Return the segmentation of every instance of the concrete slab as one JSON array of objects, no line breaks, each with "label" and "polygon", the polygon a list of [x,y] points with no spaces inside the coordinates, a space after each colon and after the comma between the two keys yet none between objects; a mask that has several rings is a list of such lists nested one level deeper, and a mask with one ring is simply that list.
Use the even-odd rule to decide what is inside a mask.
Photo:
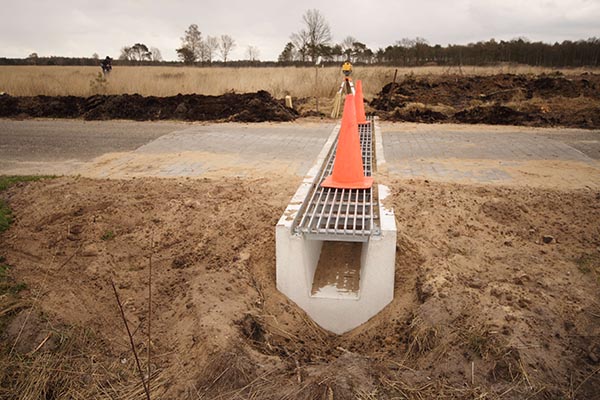
[{"label": "concrete slab", "polygon": [[0,120],[0,174],[39,174],[78,175],[103,178],[207,176],[212,174],[237,176],[264,175],[277,173],[303,176],[327,139],[333,124],[308,123],[273,123],[241,124],[235,123],[202,125],[179,122],[87,121],[73,120],[30,120],[24,121]]},{"label": "concrete slab", "polygon": [[185,176],[229,175],[233,176],[266,175],[274,173],[303,176],[310,167],[311,162],[324,144],[333,124],[308,124],[302,125],[266,124],[218,124],[203,126],[195,126],[168,134],[140,147],[130,154],[107,154],[97,159],[82,173],[87,176],[100,177],[122,177],[145,176],[162,177]]},{"label": "concrete slab", "polygon": [[[578,137],[584,134],[579,130],[563,133],[558,130],[502,127],[473,126],[396,124],[385,126],[383,136],[385,154],[388,161],[388,170],[391,176],[406,178],[416,178],[455,182],[503,184],[526,184],[535,186],[571,188],[576,187],[600,187],[600,163],[572,146],[572,141],[565,138]],[[600,132],[588,132],[585,137],[590,141],[595,134],[600,140]],[[582,141],[577,141],[578,145],[582,145]]]}]

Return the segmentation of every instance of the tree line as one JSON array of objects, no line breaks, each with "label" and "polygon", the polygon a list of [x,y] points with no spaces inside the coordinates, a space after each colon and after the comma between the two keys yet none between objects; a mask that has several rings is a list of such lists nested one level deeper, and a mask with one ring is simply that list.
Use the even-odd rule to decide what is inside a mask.
[{"label": "tree line", "polygon": [[317,9],[305,11],[303,18],[303,28],[292,35],[277,60],[282,63],[331,62],[348,61],[370,64],[380,64],[398,66],[413,66],[436,65],[448,66],[467,65],[494,65],[500,63],[510,63],[549,67],[565,67],[600,66],[600,38],[592,37],[585,40],[572,41],[566,40],[561,43],[550,44],[541,42],[532,42],[525,38],[518,38],[507,41],[498,41],[494,39],[465,45],[454,45],[442,46],[438,44],[430,45],[426,39],[419,37],[414,39],[404,38],[384,48],[380,48],[374,51],[352,36],[348,36],[339,43],[333,43],[329,24]]},{"label": "tree line", "polygon": [[[338,43],[333,42],[330,25],[317,9],[306,10],[302,17],[303,28],[291,34],[276,62],[260,62],[260,50],[256,46],[248,45],[245,52],[245,59],[231,61],[231,53],[237,46],[236,42],[230,35],[204,36],[196,24],[191,24],[181,38],[181,45],[176,50],[179,61],[163,61],[160,50],[142,43],[122,47],[121,52],[115,65],[177,65],[246,66],[277,66],[326,64],[342,62],[348,60],[355,63],[411,67],[431,65],[449,66],[470,65],[482,66],[509,63],[548,67],[578,67],[587,66],[596,67],[600,65],[600,38],[596,37],[574,41],[567,40],[554,43],[534,42],[522,37],[507,41],[493,39],[465,45],[432,45],[424,38],[404,38],[384,48],[372,50],[364,43],[352,36],[348,36]],[[98,65],[99,56],[95,53],[91,58],[81,57],[39,57],[35,52],[24,59],[0,58],[0,65]]]}]

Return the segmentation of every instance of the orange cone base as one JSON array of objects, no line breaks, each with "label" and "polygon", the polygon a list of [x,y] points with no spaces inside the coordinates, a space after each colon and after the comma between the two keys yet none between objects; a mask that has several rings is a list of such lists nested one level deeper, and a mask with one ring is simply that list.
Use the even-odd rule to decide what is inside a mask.
[{"label": "orange cone base", "polygon": [[333,176],[329,176],[319,185],[322,187],[334,188],[343,189],[367,189],[372,187],[374,181],[372,177],[363,177],[360,181],[350,182],[344,182],[334,181]]}]

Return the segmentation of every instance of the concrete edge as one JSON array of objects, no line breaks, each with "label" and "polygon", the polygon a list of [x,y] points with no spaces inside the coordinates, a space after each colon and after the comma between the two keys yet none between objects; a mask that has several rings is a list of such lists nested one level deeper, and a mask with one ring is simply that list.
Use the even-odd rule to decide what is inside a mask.
[{"label": "concrete edge", "polygon": [[380,227],[383,235],[390,232],[396,232],[397,230],[395,218],[395,213],[393,208],[388,208],[382,203],[391,193],[391,192],[388,186],[382,184],[378,184],[378,203],[379,207]]},{"label": "concrete edge", "polygon": [[309,194],[312,187],[318,178],[322,167],[338,135],[341,125],[338,123],[333,129],[327,140],[312,166],[304,177],[302,182],[293,196],[277,224],[277,226],[285,226],[291,228],[306,198]]},{"label": "concrete edge", "polygon": [[377,120],[373,120],[374,125],[375,141],[376,166],[378,171],[386,162],[384,152],[383,144],[382,135],[381,129],[377,123],[376,124]]}]

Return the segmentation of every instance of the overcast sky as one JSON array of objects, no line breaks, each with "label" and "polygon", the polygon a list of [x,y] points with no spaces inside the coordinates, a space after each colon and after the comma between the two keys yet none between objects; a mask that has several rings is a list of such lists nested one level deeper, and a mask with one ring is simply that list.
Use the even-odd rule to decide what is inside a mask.
[{"label": "overcast sky", "polygon": [[109,55],[117,59],[121,47],[140,42],[160,49],[165,60],[176,59],[175,49],[180,46],[184,30],[192,23],[197,24],[203,35],[230,34],[238,44],[230,59],[243,58],[248,44],[259,48],[261,60],[275,60],[292,34],[302,28],[302,14],[309,8],[317,8],[330,24],[335,43],[349,35],[353,36],[375,51],[405,37],[424,37],[432,44],[463,44],[492,38],[503,40],[524,36],[534,41],[554,42],[600,36],[600,0],[347,0],[343,1],[233,0],[209,1],[172,0],[168,1],[124,0],[52,0],[0,0],[3,18],[0,24],[0,57],[25,57],[35,51],[41,56],[88,56],[97,53],[102,57]]}]

